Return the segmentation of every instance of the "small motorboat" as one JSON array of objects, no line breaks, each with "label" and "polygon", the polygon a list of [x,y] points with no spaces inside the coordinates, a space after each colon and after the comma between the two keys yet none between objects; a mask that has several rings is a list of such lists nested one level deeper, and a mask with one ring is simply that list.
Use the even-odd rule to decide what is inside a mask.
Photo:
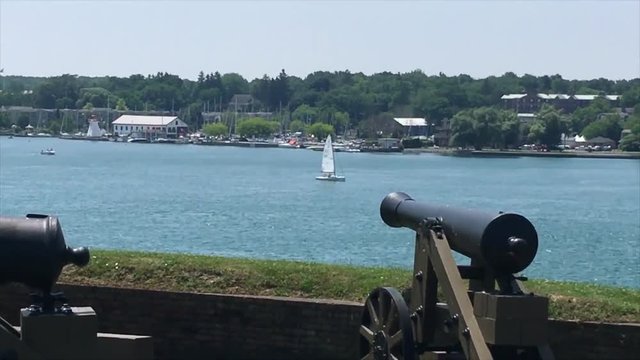
[{"label": "small motorboat", "polygon": [[43,150],[40,151],[41,155],[55,155],[55,150],[51,148]]}]

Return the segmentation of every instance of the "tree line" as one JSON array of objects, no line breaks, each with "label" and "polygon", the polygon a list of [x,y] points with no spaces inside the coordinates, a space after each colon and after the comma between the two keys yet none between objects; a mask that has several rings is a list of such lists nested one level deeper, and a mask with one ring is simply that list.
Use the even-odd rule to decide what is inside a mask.
[{"label": "tree line", "polygon": [[[428,75],[419,70],[403,73],[384,72],[368,75],[346,71],[329,72],[317,71],[302,78],[288,75],[283,68],[274,78],[267,75],[250,81],[236,73],[200,72],[194,81],[164,72],[148,75],[135,74],[128,77],[86,77],[68,74],[49,78],[6,76],[1,79],[3,90],[0,94],[0,106],[28,106],[51,109],[84,109],[108,107],[119,110],[156,110],[171,111],[178,115],[195,130],[203,127],[202,112],[227,112],[235,110],[229,102],[235,94],[250,94],[256,99],[249,110],[275,113],[279,122],[286,128],[306,126],[318,122],[331,125],[339,133],[356,128],[363,134],[375,133],[373,126],[393,117],[423,117],[437,126],[447,119],[459,130],[454,131],[453,143],[478,143],[483,136],[477,134],[492,133],[500,127],[500,139],[497,134],[485,141],[506,146],[514,139],[528,138],[541,142],[555,125],[548,125],[544,116],[522,134],[515,136],[514,115],[505,113],[501,107],[500,96],[510,93],[525,93],[601,94],[622,94],[619,106],[632,109],[640,103],[640,79],[624,80],[595,79],[589,80],[568,80],[559,75],[544,76],[518,75],[508,72],[503,75],[477,79],[465,74],[450,76],[444,74]],[[602,125],[603,115],[612,111],[607,101],[595,101],[589,107],[576,110],[573,114],[557,113],[561,120],[559,127],[570,133],[579,133],[587,129],[593,133],[615,132],[614,121],[621,129],[626,126],[624,119],[610,120],[609,126]],[[472,124],[471,130],[461,124]],[[480,138],[472,139],[474,132]]]}]

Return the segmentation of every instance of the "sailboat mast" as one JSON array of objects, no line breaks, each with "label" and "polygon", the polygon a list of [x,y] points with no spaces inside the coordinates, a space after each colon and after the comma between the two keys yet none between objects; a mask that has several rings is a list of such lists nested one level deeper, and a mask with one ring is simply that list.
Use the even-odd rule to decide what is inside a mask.
[{"label": "sailboat mast", "polygon": [[335,162],[335,156],[333,147],[333,143],[332,141],[331,147],[331,151],[333,155],[332,157],[333,165],[333,170],[334,174],[337,174]]}]

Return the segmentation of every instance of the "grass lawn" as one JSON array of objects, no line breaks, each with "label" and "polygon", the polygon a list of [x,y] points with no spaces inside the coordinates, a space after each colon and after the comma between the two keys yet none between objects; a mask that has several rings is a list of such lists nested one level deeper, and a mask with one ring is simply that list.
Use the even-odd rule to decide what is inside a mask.
[{"label": "grass lawn", "polygon": [[[206,293],[243,294],[348,300],[362,302],[370,291],[379,286],[390,286],[402,289],[409,287],[412,273],[405,269],[344,266],[302,262],[259,260],[179,254],[97,250],[91,249],[92,258],[90,264],[83,268],[69,266],[65,268],[59,282],[64,283]],[[555,319],[617,322],[640,322],[640,290],[605,286],[583,283],[534,280],[525,282],[526,290],[550,297],[550,316]]]}]

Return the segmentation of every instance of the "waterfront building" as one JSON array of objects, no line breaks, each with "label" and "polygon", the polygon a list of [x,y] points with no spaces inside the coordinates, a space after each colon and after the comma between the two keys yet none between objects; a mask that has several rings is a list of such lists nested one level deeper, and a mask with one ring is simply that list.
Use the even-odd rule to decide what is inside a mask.
[{"label": "waterfront building", "polygon": [[397,123],[403,127],[405,133],[403,134],[407,137],[422,136],[429,136],[429,125],[425,118],[393,118]]},{"label": "waterfront building", "polygon": [[524,124],[528,124],[528,125],[532,124],[535,119],[536,119],[536,115],[533,113],[517,113],[517,118],[520,123]]},{"label": "waterfront building", "polygon": [[150,139],[162,138],[175,139],[186,135],[188,131],[188,125],[176,116],[154,116],[132,115],[122,115],[112,122],[113,131],[120,136],[127,136],[144,137]]},{"label": "waterfront building", "polygon": [[618,106],[621,95],[572,95],[564,94],[525,93],[521,94],[505,94],[500,98],[504,108],[513,110],[519,113],[535,113],[545,104],[551,105],[568,113],[574,112],[577,108],[588,106],[591,102],[600,97],[610,102],[613,107]]},{"label": "waterfront building", "polygon": [[597,137],[589,139],[586,141],[587,145],[592,146],[608,146],[612,148],[616,148],[616,142],[612,139],[600,136]]}]

